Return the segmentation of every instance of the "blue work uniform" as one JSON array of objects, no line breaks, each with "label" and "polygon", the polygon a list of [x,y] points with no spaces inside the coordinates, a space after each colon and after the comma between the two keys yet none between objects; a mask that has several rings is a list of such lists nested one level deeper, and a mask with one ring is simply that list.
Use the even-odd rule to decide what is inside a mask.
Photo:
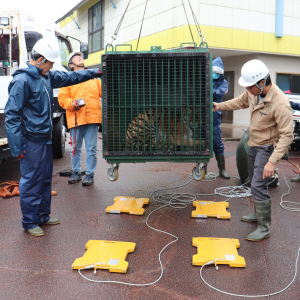
[{"label": "blue work uniform", "polygon": [[6,118],[5,123],[6,132],[12,156],[18,157],[25,152],[24,157],[20,162],[21,179],[19,184],[20,194],[20,203],[23,216],[22,222],[24,230],[29,230],[48,222],[49,218],[51,201],[51,187],[53,167],[52,145],[53,111],[53,89],[76,84],[92,79],[99,76],[98,69],[71,72],[51,71],[46,75],[42,75],[42,70],[28,63],[27,67],[17,70],[13,75],[13,79],[8,87],[9,97],[5,109]]},{"label": "blue work uniform", "polygon": [[[218,111],[213,113],[213,150],[216,156],[217,155],[224,155],[224,145],[221,138],[221,120],[222,120],[221,116],[222,112],[220,110]],[[226,92],[228,88],[228,84],[223,75],[221,74],[219,78],[213,80],[213,102],[220,103],[223,101],[223,96]],[[224,70],[222,59],[218,56],[213,62],[213,66],[216,66]]]},{"label": "blue work uniform", "polygon": [[293,110],[298,110],[299,112],[300,108],[300,103],[295,102],[291,102],[290,100],[290,104]]}]

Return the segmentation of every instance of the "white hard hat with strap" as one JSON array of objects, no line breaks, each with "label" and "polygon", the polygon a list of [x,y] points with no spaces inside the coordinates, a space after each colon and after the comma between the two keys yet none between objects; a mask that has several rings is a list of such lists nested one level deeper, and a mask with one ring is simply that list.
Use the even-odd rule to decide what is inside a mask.
[{"label": "white hard hat with strap", "polygon": [[53,41],[49,39],[44,38],[37,41],[32,50],[33,51],[41,55],[45,58],[41,63],[45,62],[47,60],[54,63],[59,61],[60,60],[59,53],[59,49],[56,43]]},{"label": "white hard hat with strap", "polygon": [[[252,60],[251,60],[244,64],[241,70],[241,76],[238,81],[241,86],[246,87],[252,86],[255,85],[260,89],[261,93],[264,86],[269,75],[269,71],[265,64],[261,61],[256,59]],[[262,87],[258,86],[258,82],[264,79],[264,83]]]},{"label": "white hard hat with strap", "polygon": [[68,60],[68,65],[72,64],[77,65],[72,62],[72,58],[77,55],[82,56],[80,57],[84,58],[84,56],[82,52],[72,52],[68,57],[68,58],[67,62]]}]

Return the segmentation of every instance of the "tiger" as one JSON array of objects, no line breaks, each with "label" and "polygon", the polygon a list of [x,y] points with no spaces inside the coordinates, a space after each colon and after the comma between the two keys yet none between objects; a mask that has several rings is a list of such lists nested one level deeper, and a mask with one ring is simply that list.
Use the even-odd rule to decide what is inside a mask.
[{"label": "tiger", "polygon": [[[138,139],[140,149],[146,148],[146,150],[151,150],[155,149],[164,150],[176,150],[176,148],[181,146],[188,147],[200,146],[200,108],[189,108],[183,107],[181,112],[176,114],[171,112],[168,115],[167,108],[163,114],[161,108],[152,108],[140,114],[132,120],[128,127],[126,135],[127,148],[132,149],[138,149]],[[188,117],[187,110],[190,112]],[[151,144],[152,149],[149,148]],[[194,110],[195,112],[195,119],[194,116]],[[179,112],[181,109],[178,108]]]}]

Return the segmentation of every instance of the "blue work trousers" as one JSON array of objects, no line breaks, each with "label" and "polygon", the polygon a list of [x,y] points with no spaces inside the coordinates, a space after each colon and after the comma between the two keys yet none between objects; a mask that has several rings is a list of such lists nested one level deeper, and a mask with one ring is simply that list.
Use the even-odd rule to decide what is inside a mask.
[{"label": "blue work trousers", "polygon": [[214,112],[213,115],[213,150],[216,156],[217,155],[224,155],[224,145],[221,136],[221,114],[218,112]]},{"label": "blue work trousers", "polygon": [[213,150],[216,156],[217,155],[224,155],[224,145],[221,136],[221,126],[217,126],[219,127],[213,127]]},{"label": "blue work trousers", "polygon": [[51,200],[51,187],[53,168],[52,144],[35,144],[23,137],[23,144],[25,152],[24,158],[20,160],[20,164],[21,178],[19,186],[20,196],[20,205],[23,216],[22,220],[23,228],[26,230],[32,229],[45,223],[49,220]]},{"label": "blue work trousers", "polygon": [[[73,153],[71,153],[72,169],[75,172],[81,173],[81,152],[83,139],[84,137],[87,156],[86,159],[86,169],[87,167],[86,175],[93,175],[96,168],[97,162],[97,148],[98,128],[99,124],[88,124],[86,125],[81,125],[76,128],[76,140],[75,151],[75,155],[73,158]],[[75,138],[75,128],[71,128],[70,131],[73,143]]]}]

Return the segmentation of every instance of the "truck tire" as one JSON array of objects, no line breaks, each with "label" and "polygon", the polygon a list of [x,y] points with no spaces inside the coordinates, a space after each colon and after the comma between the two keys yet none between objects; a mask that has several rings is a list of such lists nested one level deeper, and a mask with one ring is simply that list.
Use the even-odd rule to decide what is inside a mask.
[{"label": "truck tire", "polygon": [[53,119],[53,123],[52,140],[53,157],[56,158],[61,158],[64,156],[65,150],[65,146],[66,136],[64,122],[64,117],[62,114],[61,116]]}]

